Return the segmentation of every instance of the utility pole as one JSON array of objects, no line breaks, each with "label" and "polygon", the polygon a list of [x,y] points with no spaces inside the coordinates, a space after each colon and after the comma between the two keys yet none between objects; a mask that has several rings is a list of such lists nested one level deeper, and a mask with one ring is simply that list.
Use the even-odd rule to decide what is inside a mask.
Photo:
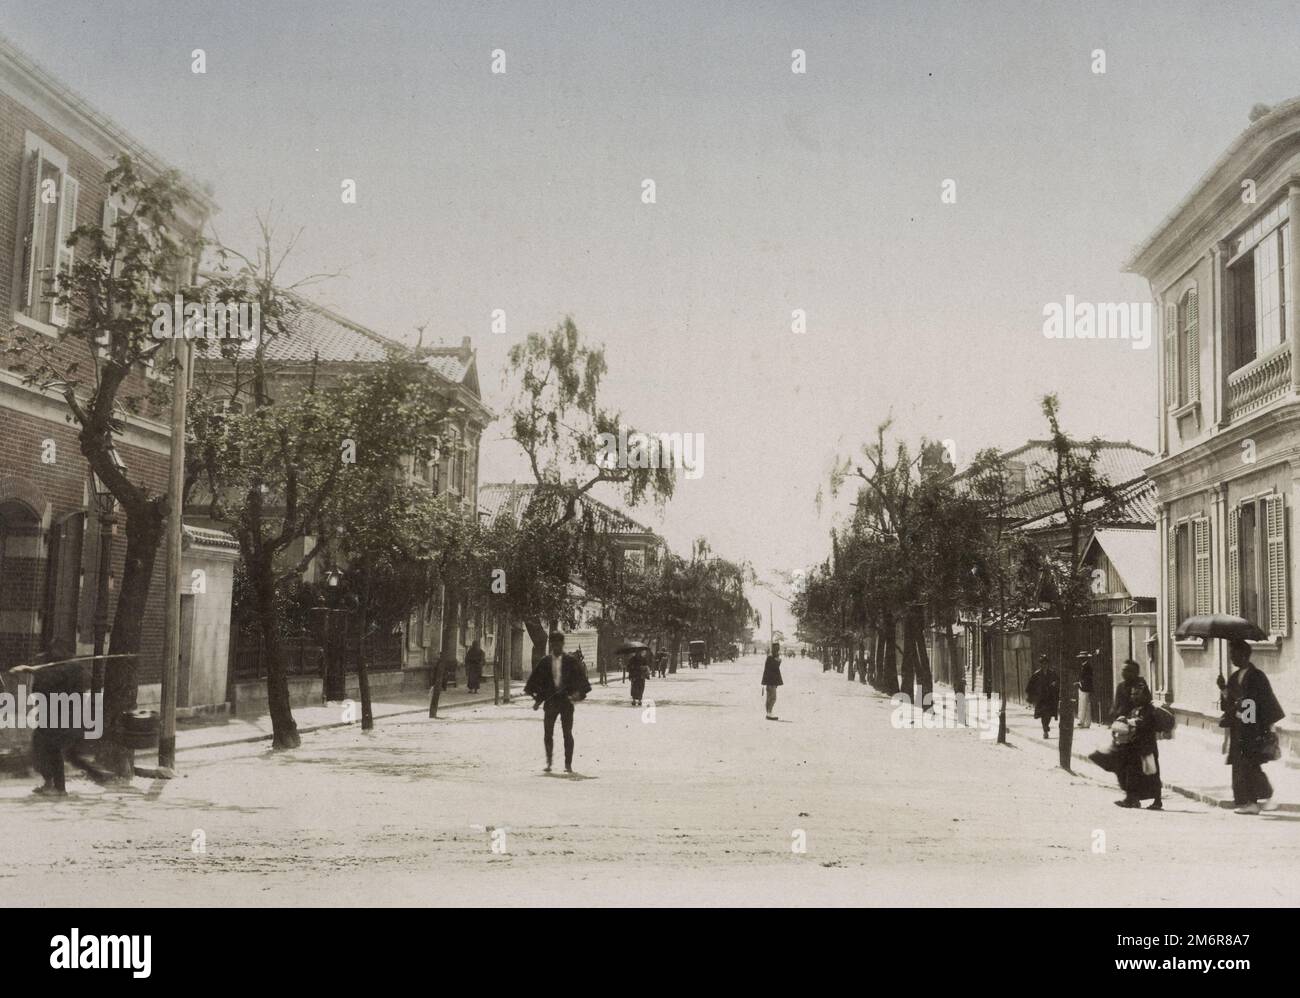
[{"label": "utility pole", "polygon": [[164,778],[173,775],[175,767],[178,664],[180,649],[180,591],[181,585],[183,489],[184,479],[186,413],[191,348],[184,332],[173,340],[174,372],[170,436],[168,511],[166,523],[166,577],[163,658],[160,706],[159,768]]},{"label": "utility pole", "polygon": [[1006,582],[1006,568],[1009,568],[1009,554],[1005,552],[999,552],[1006,555],[1007,567],[999,571],[999,586],[1000,624],[999,628],[1000,654],[999,660],[1000,668],[1000,700],[998,733],[997,742],[1002,745],[1007,743],[1006,705],[1007,694],[1006,685],[1006,643],[1005,634],[1007,613],[1005,588]]}]

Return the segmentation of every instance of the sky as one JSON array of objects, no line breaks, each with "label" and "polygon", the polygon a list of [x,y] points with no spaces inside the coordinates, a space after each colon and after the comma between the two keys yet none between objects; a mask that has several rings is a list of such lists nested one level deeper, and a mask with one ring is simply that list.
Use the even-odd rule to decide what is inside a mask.
[{"label": "sky", "polygon": [[[960,465],[985,446],[1008,448],[1046,433],[1038,399],[1057,392],[1068,431],[1154,447],[1156,354],[1123,340],[1052,340],[1043,335],[1044,306],[1065,302],[1150,302],[1145,281],[1120,269],[1128,256],[1247,125],[1251,106],[1295,97],[1295,5],[1195,3],[778,3],[693,0],[647,4],[515,2],[414,3],[260,2],[0,2],[0,31],[170,163],[213,185],[219,237],[233,246],[251,245],[257,210],[274,209],[281,232],[303,231],[288,274],[340,273],[311,292],[318,301],[393,338],[474,339],[486,403],[500,413],[510,398],[501,374],[510,344],[572,316],[585,338],[605,344],[609,368],[601,396],[641,430],[703,435],[704,474],[680,481],[668,506],[632,511],[683,553],[702,535],[719,555],[749,560],[766,580],[826,557],[829,530],[847,498],[817,506],[837,454],[853,454],[886,417],[901,440],[948,439]],[[485,434],[480,481],[528,480],[521,456],[498,422]],[[356,181],[356,204],[343,203],[342,181]],[[192,50],[204,49],[206,73],[192,72]],[[491,332],[493,310],[505,310],[506,332]],[[494,50],[505,52],[505,73],[492,73]],[[793,50],[803,49],[805,73],[792,72]],[[654,180],[655,203],[643,203],[644,180]],[[795,309],[806,315],[806,332],[791,329]],[[789,625],[776,599],[776,627]]]}]

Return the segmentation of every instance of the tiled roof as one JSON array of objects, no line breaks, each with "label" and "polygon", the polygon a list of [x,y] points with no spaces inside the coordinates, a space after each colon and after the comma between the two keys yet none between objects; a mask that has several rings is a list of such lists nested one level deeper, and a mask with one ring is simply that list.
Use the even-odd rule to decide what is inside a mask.
[{"label": "tiled roof", "polygon": [[[1031,441],[1021,447],[1003,454],[1004,460],[1015,462],[1024,466],[1028,496],[1010,510],[1012,516],[1032,520],[1057,508],[1057,498],[1044,490],[1044,472],[1054,460],[1050,441]],[[1153,453],[1126,441],[1118,442],[1102,441],[1098,450],[1097,471],[1116,487],[1144,477],[1144,470],[1154,457]],[[1089,444],[1084,442],[1074,444],[1076,450],[1086,450]]]},{"label": "tiled roof", "polygon": [[239,544],[235,537],[226,531],[187,524],[183,524],[183,531],[186,539],[192,543],[207,547],[239,550]]},{"label": "tiled roof", "polygon": [[[495,522],[500,515],[511,515],[520,523],[537,486],[529,483],[493,483],[480,485],[478,493],[480,510],[486,514],[490,522]],[[641,524],[626,514],[586,493],[580,497],[580,503],[598,517],[602,518],[611,530],[620,533],[633,533],[654,534],[651,529]],[[558,508],[558,495],[555,500]]]},{"label": "tiled roof", "polygon": [[[307,363],[318,357],[321,362],[377,362],[385,359],[393,352],[411,348],[304,298],[294,295],[299,307],[289,320],[286,334],[271,339],[267,346],[266,356],[269,361]],[[426,363],[435,372],[452,383],[463,383],[470,368],[469,352],[464,347],[433,347]]]},{"label": "tiled roof", "polygon": [[[1118,500],[1114,507],[1105,515],[1104,522],[1108,524],[1141,527],[1155,524],[1156,518],[1155,508],[1156,490],[1154,482],[1143,476],[1119,485],[1116,489]],[[1053,504],[1051,513],[1025,517],[1019,525],[1020,529],[1036,530],[1059,525],[1065,521],[1058,507]],[[1084,508],[1088,512],[1093,512],[1103,506],[1103,499],[1097,498],[1086,504]]]}]

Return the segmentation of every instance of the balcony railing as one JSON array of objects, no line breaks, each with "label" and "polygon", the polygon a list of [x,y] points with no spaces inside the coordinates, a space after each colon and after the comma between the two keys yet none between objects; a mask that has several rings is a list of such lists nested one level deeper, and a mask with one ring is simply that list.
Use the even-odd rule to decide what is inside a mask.
[{"label": "balcony railing", "polygon": [[1234,421],[1258,410],[1286,394],[1291,384],[1292,356],[1292,343],[1284,342],[1269,352],[1230,374],[1228,378],[1227,409],[1229,420]]}]

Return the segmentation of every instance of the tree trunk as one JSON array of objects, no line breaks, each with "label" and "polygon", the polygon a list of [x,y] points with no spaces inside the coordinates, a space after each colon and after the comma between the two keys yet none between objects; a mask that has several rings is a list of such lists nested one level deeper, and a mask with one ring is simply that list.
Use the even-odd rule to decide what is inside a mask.
[{"label": "tree trunk", "polygon": [[436,718],[443,686],[444,664],[440,655],[432,669],[429,708],[429,718]]},{"label": "tree trunk", "polygon": [[364,654],[358,661],[358,680],[362,711],[362,731],[373,730],[374,722],[372,710],[371,693],[368,674],[368,667]]},{"label": "tree trunk", "polygon": [[258,619],[263,641],[263,652],[267,667],[268,709],[271,717],[273,730],[272,749],[291,749],[300,746],[300,739],[292,713],[287,680],[287,670],[276,605],[274,567],[271,556],[267,554],[250,559],[249,570],[253,577]]},{"label": "tree trunk", "polygon": [[458,588],[448,585],[445,589],[444,611],[442,617],[441,647],[439,655],[440,677],[439,688],[450,680],[454,684],[457,665],[457,656],[456,652],[459,636],[461,607]]},{"label": "tree trunk", "polygon": [[[127,510],[125,529],[127,546],[124,569],[111,632],[110,653],[138,655],[141,645],[142,627],[155,558],[165,521],[158,503],[150,502],[141,507]],[[130,779],[134,772],[133,751],[123,745],[122,715],[136,708],[138,692],[138,658],[112,660],[104,670],[104,730],[95,754],[97,765],[119,779]]]},{"label": "tree trunk", "polygon": [[913,650],[913,661],[915,675],[921,686],[920,701],[926,711],[933,709],[933,687],[934,681],[924,637],[924,626],[925,620],[923,607],[915,606],[909,608],[905,621],[905,641]]},{"label": "tree trunk", "polygon": [[882,692],[892,696],[900,692],[897,670],[896,636],[895,623],[892,615],[885,615],[882,621],[883,651],[882,656],[882,670],[881,677],[883,685]]},{"label": "tree trunk", "polygon": [[1075,673],[1075,620],[1072,612],[1063,608],[1060,616],[1061,626],[1060,689],[1058,725],[1058,760],[1060,768],[1071,771],[1072,751],[1075,705],[1074,691]]},{"label": "tree trunk", "polygon": [[900,692],[904,693],[914,705],[918,702],[916,696],[916,680],[917,670],[916,651],[911,632],[911,614],[909,610],[904,612],[903,618],[902,679]]}]

